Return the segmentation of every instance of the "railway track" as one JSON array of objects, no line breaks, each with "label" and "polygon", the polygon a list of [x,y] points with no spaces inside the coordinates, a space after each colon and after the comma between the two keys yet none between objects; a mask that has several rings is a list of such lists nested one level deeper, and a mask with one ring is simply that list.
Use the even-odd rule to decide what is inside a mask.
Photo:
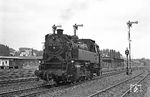
[{"label": "railway track", "polygon": [[10,69],[11,70],[0,70],[0,86],[10,85],[15,83],[19,83],[33,81],[37,81],[38,79],[34,74],[34,70],[30,70],[29,68],[29,70],[25,69],[18,69],[14,70]]},{"label": "railway track", "polygon": [[11,79],[4,80],[0,80],[0,86],[9,85],[15,83],[25,82],[32,81],[37,81],[39,79],[36,77],[25,77],[21,78]]},{"label": "railway track", "polygon": [[34,74],[34,70],[19,69],[15,70],[0,70],[0,85],[8,84],[22,82],[34,80],[38,79],[37,78]]},{"label": "railway track", "polygon": [[[62,86],[56,87],[50,86],[46,84],[44,84],[34,87],[25,89],[21,89],[12,91],[4,92],[0,93],[0,96],[5,97],[17,96],[18,97],[18,96],[21,97],[27,97],[39,95],[47,92],[51,92],[60,91],[68,88],[71,87],[84,83],[84,82],[85,81],[73,84]],[[123,71],[119,71],[117,72],[109,73],[111,72],[103,74],[101,77],[97,77],[91,80],[88,81],[90,81],[99,79],[105,77],[107,77],[118,74],[125,72]]]},{"label": "railway track", "polygon": [[[107,93],[111,92],[112,90],[115,92],[118,90],[113,90],[113,89],[120,86],[120,85],[125,84],[127,87],[128,85],[124,83],[126,83],[131,80],[136,79],[134,78],[141,77],[142,75],[142,78],[139,80],[137,80],[139,81],[134,84],[137,85],[145,79],[149,74],[148,74],[145,76],[143,78],[142,74],[144,74],[144,70],[143,72],[133,77],[120,82],[116,84],[110,86],[106,88],[96,92],[97,93],[94,93],[88,96],[89,97],[104,97],[102,96],[106,97],[108,96],[103,96],[105,95],[109,95],[108,97],[121,97],[119,96],[115,96],[117,95],[113,96],[114,94],[111,95],[111,96]],[[123,97],[128,97],[130,96],[126,96],[131,92],[131,90],[130,86],[126,91],[127,92],[125,92],[120,96]],[[135,87],[134,85],[133,89]]]},{"label": "railway track", "polygon": [[[35,96],[49,92],[52,93],[50,92],[55,92],[67,89],[67,88],[77,86],[75,85],[79,85],[85,82],[80,82],[82,83],[77,83],[69,85],[61,86],[57,87],[53,87],[53,86],[54,85],[50,86],[46,84],[42,84],[38,86],[34,87],[32,87],[24,89],[20,89],[6,92],[2,92],[1,91],[0,96],[5,97],[11,97],[15,96],[20,97],[35,97]],[[108,77],[114,75],[120,74],[126,71],[124,70],[120,71],[120,70],[116,72],[113,72],[105,73],[100,77],[95,77],[93,80],[97,80],[104,77]],[[88,80],[91,81],[92,81],[92,80]],[[25,78],[24,80],[26,80]]]},{"label": "railway track", "polygon": [[[29,76],[25,77],[15,78],[9,78],[9,80],[7,76],[7,79],[4,79],[3,78],[3,76],[0,76],[0,79],[3,79],[3,80],[0,80],[0,86],[5,85],[12,84],[13,83],[24,82],[31,81],[35,81],[40,80],[35,76],[33,76],[29,77],[31,76],[27,77]],[[111,72],[106,71],[108,72],[103,74],[104,77],[106,73],[106,75],[111,74]],[[113,71],[112,71],[114,73],[118,73]],[[119,72],[121,71],[120,69]],[[124,72],[123,70],[122,72]]]},{"label": "railway track", "polygon": [[[0,76],[0,79],[3,79],[1,80],[0,81],[0,86],[8,84],[7,85],[9,84],[21,82],[32,81],[36,81],[39,79],[35,76],[30,76],[24,75],[19,77],[12,76],[14,77],[4,76]],[[105,73],[107,75],[112,73],[116,74],[114,73],[121,72],[125,72],[125,69],[120,69],[118,70],[117,71],[117,72],[113,70],[109,71],[103,71],[102,75],[103,73],[103,76],[101,77],[105,76]],[[138,69],[136,68],[132,69],[134,70]]]},{"label": "railway track", "polygon": [[[13,90],[14,91],[2,92],[2,93],[0,93],[0,97],[2,96],[2,97],[24,97],[24,96],[31,96],[31,95],[37,94],[46,91],[50,90],[50,89],[46,88],[47,85],[41,84],[41,85],[35,87],[26,88],[26,89]],[[51,89],[52,89],[52,88]],[[54,88],[53,88],[54,89]],[[52,90],[51,91],[52,91]]]},{"label": "railway track", "polygon": [[[138,81],[131,87],[130,87],[120,96],[123,97],[129,97],[131,93],[132,94],[134,91],[132,90],[137,89],[139,89],[136,87],[140,86],[139,88],[141,89],[141,83],[150,75],[150,71],[148,74]],[[135,92],[138,91],[138,92],[142,92],[142,90],[136,90]]]}]

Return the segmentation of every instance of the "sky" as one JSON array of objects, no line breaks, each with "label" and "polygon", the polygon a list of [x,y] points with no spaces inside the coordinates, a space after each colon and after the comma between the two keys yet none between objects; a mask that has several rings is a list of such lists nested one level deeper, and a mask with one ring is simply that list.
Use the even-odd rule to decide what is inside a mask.
[{"label": "sky", "polygon": [[79,38],[89,38],[95,40],[100,47],[100,49],[115,49],[116,51],[120,51],[123,56],[125,56],[124,52],[128,46],[128,28],[126,23],[130,20],[131,21],[138,21],[138,24],[133,24],[131,28],[131,54],[132,58],[150,58],[150,5],[150,0],[0,0],[0,44],[4,44],[8,46],[17,50],[20,47],[26,47],[33,48],[38,50],[42,50],[43,46],[44,38],[45,34],[52,33],[52,25],[56,24],[57,25],[62,25],[62,30],[63,28],[65,34],[73,35],[73,26],[76,22],[76,24],[83,24],[83,27],[78,27],[77,34]]}]

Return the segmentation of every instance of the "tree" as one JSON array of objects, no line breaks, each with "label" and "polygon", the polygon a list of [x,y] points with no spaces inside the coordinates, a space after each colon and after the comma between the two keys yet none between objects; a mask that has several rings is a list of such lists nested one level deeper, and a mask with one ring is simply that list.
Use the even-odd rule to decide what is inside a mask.
[{"label": "tree", "polygon": [[1,44],[0,45],[0,56],[9,56],[10,55],[9,48],[8,46]]},{"label": "tree", "polygon": [[119,51],[117,52],[116,50],[110,49],[104,49],[100,51],[102,52],[101,53],[102,57],[107,57],[116,58],[120,59],[122,56],[120,52]]}]

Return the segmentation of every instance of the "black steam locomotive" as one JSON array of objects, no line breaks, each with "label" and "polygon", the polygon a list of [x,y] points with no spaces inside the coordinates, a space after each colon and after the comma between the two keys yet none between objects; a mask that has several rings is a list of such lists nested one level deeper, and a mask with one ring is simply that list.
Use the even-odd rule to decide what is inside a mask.
[{"label": "black steam locomotive", "polygon": [[[55,29],[58,27],[54,25],[53,28],[53,34],[47,34],[45,37],[45,46],[43,54],[43,58],[38,70],[35,71],[35,75],[44,80],[49,82],[49,81],[53,80],[57,83],[75,82],[78,81],[87,79],[91,79],[94,76],[99,76],[101,73],[101,62],[99,46],[96,44],[94,40],[88,39],[78,39],[78,37],[76,35],[76,31],[78,28],[78,26],[84,26],[82,25],[76,25],[76,24],[72,27],[74,27],[74,35],[72,36],[64,34],[62,29]],[[57,33],[55,33],[55,30],[57,30]]]}]

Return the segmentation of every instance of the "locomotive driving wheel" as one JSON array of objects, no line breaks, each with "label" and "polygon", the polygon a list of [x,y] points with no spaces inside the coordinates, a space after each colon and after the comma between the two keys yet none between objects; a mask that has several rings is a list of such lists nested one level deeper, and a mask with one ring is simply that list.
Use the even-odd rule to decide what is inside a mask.
[{"label": "locomotive driving wheel", "polygon": [[47,73],[46,74],[46,78],[49,85],[55,84],[54,83],[54,79],[53,79],[51,74]]}]

